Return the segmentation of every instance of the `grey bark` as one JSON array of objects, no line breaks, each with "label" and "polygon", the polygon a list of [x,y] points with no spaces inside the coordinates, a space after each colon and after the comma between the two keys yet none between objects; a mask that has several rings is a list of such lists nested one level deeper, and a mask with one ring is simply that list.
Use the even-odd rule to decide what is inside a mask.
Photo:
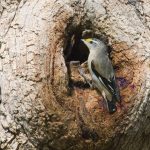
[{"label": "grey bark", "polygon": [[[19,0],[1,0],[0,3],[0,102],[0,149],[13,150],[24,150],[28,149],[35,150],[41,149],[42,150],[52,149],[57,150],[90,149],[88,150],[97,149],[107,150],[111,149],[118,150],[150,150],[150,102],[150,41],[150,2],[147,0],[143,1],[137,0],[131,1],[120,0],[116,1],[112,0],[70,0],[41,0]],[[75,33],[80,29],[83,30],[90,29],[98,37],[106,37],[109,45],[113,48],[112,55],[114,65],[119,66],[119,70],[116,75],[125,77],[131,83],[127,87],[121,90],[121,94],[124,98],[128,107],[127,113],[124,112],[120,115],[116,114],[112,117],[107,115],[110,124],[103,128],[107,120],[99,118],[94,120],[93,116],[99,116],[99,112],[90,113],[85,101],[85,104],[78,94],[83,91],[78,88],[73,96],[67,96],[67,69],[63,55],[63,51],[66,46],[67,41],[72,38],[69,36]],[[134,91],[130,90],[130,85],[135,87]],[[89,98],[86,94],[83,98]]]}]

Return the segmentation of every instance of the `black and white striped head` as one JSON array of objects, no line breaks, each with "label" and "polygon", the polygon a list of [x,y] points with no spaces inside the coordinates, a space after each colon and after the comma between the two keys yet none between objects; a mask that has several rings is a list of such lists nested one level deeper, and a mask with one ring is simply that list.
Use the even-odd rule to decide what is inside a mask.
[{"label": "black and white striped head", "polygon": [[104,44],[105,43],[95,38],[88,38],[86,39],[82,39],[82,40],[87,47],[88,47],[90,52],[93,51],[102,50],[100,51],[106,52],[106,45]]}]

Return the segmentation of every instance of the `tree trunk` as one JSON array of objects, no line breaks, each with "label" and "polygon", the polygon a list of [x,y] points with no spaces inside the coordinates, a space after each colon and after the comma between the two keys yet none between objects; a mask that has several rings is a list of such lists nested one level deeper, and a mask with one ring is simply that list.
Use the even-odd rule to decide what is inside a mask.
[{"label": "tree trunk", "polygon": [[[95,150],[135,150],[150,150],[150,110],[150,60],[150,11],[149,13],[150,3],[148,0],[143,1],[137,0],[121,0],[117,1],[111,0],[74,0],[70,1],[52,0],[31,0],[33,1],[25,0],[1,0],[0,5],[0,103],[0,149],[13,150],[53,150],[80,150],[84,149]],[[68,61],[75,60],[85,61],[88,57],[88,53],[80,41],[81,37],[96,37],[104,40],[110,48],[113,65],[115,69],[118,83],[120,87],[124,108],[110,116],[107,112],[101,112],[98,99],[99,95],[93,90],[85,86],[82,78],[79,74],[76,67],[67,67]]]}]

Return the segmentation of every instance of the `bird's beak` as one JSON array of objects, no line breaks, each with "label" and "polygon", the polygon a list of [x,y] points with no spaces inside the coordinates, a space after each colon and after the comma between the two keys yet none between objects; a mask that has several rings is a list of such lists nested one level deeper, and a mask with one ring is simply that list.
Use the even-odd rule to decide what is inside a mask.
[{"label": "bird's beak", "polygon": [[89,42],[85,39],[81,39],[82,42],[88,47],[89,47]]}]

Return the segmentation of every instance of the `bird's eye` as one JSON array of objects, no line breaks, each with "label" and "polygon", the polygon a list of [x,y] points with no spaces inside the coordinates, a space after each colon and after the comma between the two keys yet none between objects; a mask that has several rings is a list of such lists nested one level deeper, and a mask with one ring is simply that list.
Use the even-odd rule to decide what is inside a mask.
[{"label": "bird's eye", "polygon": [[94,42],[92,41],[88,42],[91,44]]}]

